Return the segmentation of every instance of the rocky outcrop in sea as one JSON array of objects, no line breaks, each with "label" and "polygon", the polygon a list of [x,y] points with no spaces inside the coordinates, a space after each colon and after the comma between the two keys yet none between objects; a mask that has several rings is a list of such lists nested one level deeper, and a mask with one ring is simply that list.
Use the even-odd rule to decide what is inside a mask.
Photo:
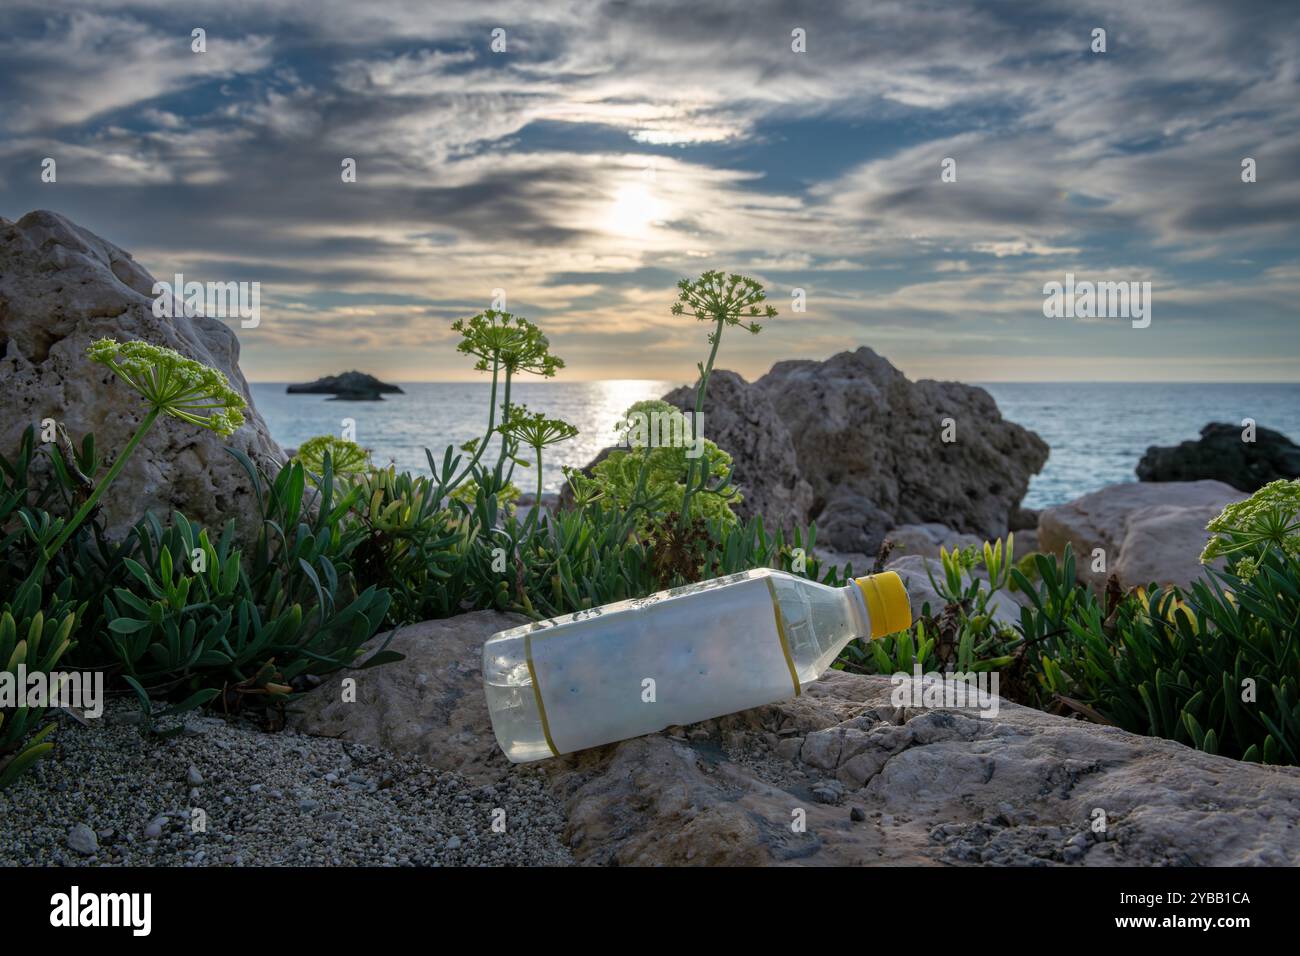
[{"label": "rocky outcrop in sea", "polygon": [[1193,481],[1211,479],[1225,483],[1240,491],[1253,492],[1274,480],[1300,478],[1300,448],[1281,433],[1264,427],[1255,427],[1252,431],[1231,423],[1211,423],[1202,428],[1199,440],[1185,441],[1173,447],[1150,446],[1135,468],[1140,481],[1151,482]]},{"label": "rocky outcrop in sea", "polygon": [[309,383],[288,385],[286,389],[287,394],[331,394],[335,400],[352,401],[366,401],[381,400],[383,394],[404,394],[399,386],[383,382],[368,373],[352,370],[335,375],[326,376]]}]

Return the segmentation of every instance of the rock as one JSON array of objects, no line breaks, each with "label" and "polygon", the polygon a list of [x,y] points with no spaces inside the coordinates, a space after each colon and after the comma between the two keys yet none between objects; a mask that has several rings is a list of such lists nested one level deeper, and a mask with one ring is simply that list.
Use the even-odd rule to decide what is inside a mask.
[{"label": "rock", "polygon": [[[14,222],[0,218],[0,424],[0,454],[12,455],[25,428],[52,417],[61,423],[78,446],[84,435],[94,432],[97,451],[109,457],[120,453],[148,410],[143,400],[102,366],[88,361],[85,347],[98,338],[136,339],[167,347],[222,371],[249,403],[244,425],[228,439],[163,415],[128,461],[101,505],[109,534],[121,538],[147,509],[165,520],[175,509],[217,531],[233,516],[241,539],[255,539],[260,517],[246,472],[224,448],[233,446],[272,472],[284,458],[255,407],[238,363],[240,343],[226,323],[211,317],[156,318],[152,313],[154,279],[126,252],[55,213],[37,210]],[[36,468],[48,467],[43,456],[38,456]]]},{"label": "rock", "polygon": [[[914,620],[922,615],[924,606],[928,603],[931,615],[938,615],[947,603],[930,582],[932,577],[935,582],[942,582],[945,576],[940,559],[923,557],[918,555],[907,555],[887,562],[886,568],[899,574],[908,593]],[[1020,604],[1005,591],[999,590],[990,595],[988,607],[994,622],[1013,628],[1020,619]],[[963,573],[963,581],[968,584],[972,577],[967,573]]]},{"label": "rock", "polygon": [[204,779],[200,771],[195,766],[191,765],[188,769],[187,774],[187,783],[191,786],[198,786],[204,783]]},{"label": "rock", "polygon": [[885,540],[894,543],[890,554],[891,558],[909,555],[938,558],[941,546],[950,551],[959,550],[969,546],[982,546],[983,540],[980,536],[960,533],[943,524],[932,522],[930,523],[905,525],[892,529],[885,534]]},{"label": "rock", "polygon": [[[1246,498],[1244,494],[1219,481],[1203,480],[1191,482],[1131,482],[1112,485],[1060,506],[1043,510],[1039,520],[1040,550],[1061,555],[1067,542],[1073,546],[1079,580],[1101,589],[1110,573],[1117,574],[1122,587],[1156,584],[1186,587],[1204,573],[1198,557],[1208,538],[1205,526],[1226,504]],[[1093,571],[1095,548],[1104,551],[1106,571]]]},{"label": "rock", "polygon": [[[1063,863],[1084,858],[1064,851],[1069,835],[1088,827],[1095,809],[1105,810],[1114,839],[1092,847],[1087,862],[1115,865],[1289,865],[1300,859],[1300,768],[1263,767],[1204,754],[1170,741],[1138,736],[1001,702],[996,718],[981,719],[972,711],[892,708],[887,678],[831,672],[795,699],[718,720],[735,742],[721,754],[654,735],[545,763],[556,791],[567,796],[571,844],[579,863],[745,865],[797,862],[805,864],[937,863],[979,859],[995,864]],[[780,763],[763,759],[767,729],[792,721],[814,734],[858,729],[864,708],[893,719],[875,721],[854,761],[870,755],[881,767],[859,788],[838,776],[846,800],[875,810],[888,830],[849,827],[836,804],[820,802],[833,792],[819,783],[812,788]],[[806,832],[791,830],[794,812],[802,811]],[[998,808],[1018,807],[1013,822]]]},{"label": "rock", "polygon": [[83,823],[78,823],[71,827],[67,835],[67,844],[70,849],[83,856],[92,856],[99,852],[98,836],[95,831]]},{"label": "rock", "polygon": [[399,386],[383,382],[369,374],[353,370],[336,375],[326,376],[309,383],[288,385],[286,392],[290,394],[329,394],[340,400],[382,400],[382,394],[404,394]]},{"label": "rock", "polygon": [[[820,362],[803,360],[781,362],[753,385],[767,396],[793,438],[800,474],[811,484],[815,498],[809,514],[818,521],[818,542],[835,550],[874,553],[889,526],[941,521],[960,532],[992,538],[1006,533],[1011,513],[1025,495],[1030,476],[1040,470],[1048,456],[1048,446],[1034,433],[1003,419],[992,397],[983,389],[958,383],[927,380],[912,382],[873,350],[863,347]],[[847,494],[855,495],[895,519],[878,533],[870,519],[862,524],[867,540],[841,542],[839,534],[822,538],[823,519],[843,520],[830,505]],[[944,419],[953,419],[956,441],[943,442]]]},{"label": "rock", "polygon": [[[567,840],[578,863],[632,865],[838,865],[943,863],[1136,865],[1293,865],[1300,857],[1300,769],[1242,763],[1192,750],[1180,744],[1048,714],[999,700],[996,715],[961,708],[896,707],[889,678],[831,671],[791,699],[682,728],[527,765],[509,765],[497,751],[482,696],[478,663],[483,640],[518,617],[482,612],[412,627],[398,649],[413,656],[406,661],[359,673],[360,700],[347,715],[337,715],[338,682],[326,683],[300,701],[321,731],[418,755],[436,767],[461,770],[482,779],[539,773],[565,808]],[[1083,846],[1071,838],[1089,828],[1097,808],[1107,814],[1107,839]],[[858,827],[843,812],[845,802],[879,819],[881,826]],[[802,737],[798,752],[782,745]]]},{"label": "rock", "polygon": [[[741,516],[762,515],[769,526],[789,527],[817,520],[817,544],[824,550],[875,556],[887,531],[902,525],[941,522],[963,533],[990,539],[1005,534],[1013,519],[1022,524],[1033,519],[1018,508],[1032,474],[1040,470],[1049,455],[1047,445],[1034,433],[1003,420],[992,397],[983,389],[954,382],[909,381],[885,359],[866,347],[821,361],[783,361],[752,384],[730,371],[717,370],[711,376],[704,423],[705,434],[733,456],[734,476],[747,498],[736,507]],[[694,387],[684,387],[667,394],[664,399],[686,410],[694,407]],[[955,422],[956,441],[943,442],[944,420]]]},{"label": "rock", "polygon": [[[765,393],[755,388],[734,372],[717,370],[710,377],[702,426],[704,436],[733,455],[733,480],[745,498],[732,509],[745,518],[761,514],[768,529],[789,528],[806,525],[813,498],[812,488],[799,472],[792,436]],[[684,386],[664,395],[664,400],[688,412],[694,412],[696,395],[694,386]]]},{"label": "rock", "polygon": [[814,785],[812,793],[821,803],[830,804],[838,804],[844,796],[844,787],[838,780],[823,780]]},{"label": "rock", "polygon": [[[496,632],[528,622],[522,615],[483,611],[398,628],[386,649],[404,654],[405,660],[370,669],[334,674],[295,703],[289,725],[300,732],[340,738],[393,751],[420,755],[435,767],[458,772],[475,783],[499,780],[509,767],[494,738],[482,686],[481,661],[483,643]],[[356,701],[344,702],[340,687],[343,677],[356,679]],[[387,633],[374,637],[366,646],[370,652],[382,646]]]},{"label": "rock", "polygon": [[1018,533],[1024,531],[1036,530],[1040,513],[1040,510],[1025,508],[1018,505],[1011,509],[1008,519],[1008,527],[1010,531]]},{"label": "rock", "polygon": [[1139,480],[1146,482],[1182,482],[1211,479],[1223,482],[1240,491],[1252,493],[1273,480],[1300,478],[1300,448],[1280,432],[1256,426],[1253,441],[1243,441],[1243,427],[1227,423],[1209,423],[1200,431],[1201,439],[1185,441],[1173,447],[1149,447],[1135,469]]},{"label": "rock", "polygon": [[897,523],[893,515],[877,506],[874,501],[849,489],[834,492],[817,517],[817,541],[829,543],[837,550],[873,555],[877,552],[889,529]]},{"label": "rock", "polygon": [[148,823],[144,829],[143,834],[146,840],[157,839],[161,837],[166,821],[166,816],[157,816]]},{"label": "rock", "polygon": [[445,845],[446,849],[452,850],[459,849],[462,843],[461,839],[457,836],[452,836],[447,840]]},{"label": "rock", "polygon": [[853,822],[862,822],[866,820],[866,814],[864,808],[857,806],[851,807],[850,818]]}]

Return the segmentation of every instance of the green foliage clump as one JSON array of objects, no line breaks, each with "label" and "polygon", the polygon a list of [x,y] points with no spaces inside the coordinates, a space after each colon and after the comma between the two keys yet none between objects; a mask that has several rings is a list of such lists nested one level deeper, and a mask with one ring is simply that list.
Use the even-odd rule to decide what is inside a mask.
[{"label": "green foliage clump", "polygon": [[1300,763],[1300,648],[1296,641],[1296,624],[1300,619],[1300,565],[1270,543],[1236,559],[1250,562],[1251,576],[1243,579],[1230,568],[1197,580],[1187,594],[1176,588],[1136,588],[1125,594],[1113,586],[1102,600],[1074,580],[1074,559],[1068,550],[1059,568],[1053,559],[1038,556],[1040,584],[1020,583],[1034,604],[1023,611],[1021,627],[1043,699],[1062,701],[1083,715],[1139,733],[1171,738],[1205,751],[1245,760],[1272,763]]},{"label": "green foliage clump", "polygon": [[25,706],[17,701],[26,690],[27,678],[40,673],[47,683],[63,655],[73,645],[72,634],[78,612],[66,602],[56,599],[45,603],[39,588],[29,583],[12,598],[0,604],[0,693],[14,693],[13,703],[0,702],[0,791],[12,783],[20,774],[54,747],[47,739],[54,728],[53,722],[39,727],[46,708]]},{"label": "green foliage clump", "polygon": [[124,560],[133,586],[115,588],[110,599],[106,643],[125,680],[147,701],[147,696],[184,697],[184,710],[219,698],[225,710],[282,703],[309,686],[306,675],[322,675],[354,664],[362,644],[382,627],[391,600],[387,590],[372,586],[358,592],[348,573],[351,542],[338,526],[357,493],[354,489],[335,503],[328,460],[324,471],[330,481],[309,496],[301,463],[289,463],[270,482],[242,455],[263,513],[262,530],[249,556],[234,546],[234,524],[229,522],[218,541],[178,512],[165,530],[152,515],[136,527],[137,555]]},{"label": "green foliage clump", "polygon": [[[680,443],[651,445],[634,431],[642,421],[662,422],[663,434],[690,435],[690,428],[681,410],[660,399],[635,403],[627,409],[619,426],[620,441],[629,447],[615,449],[593,467],[590,479],[580,476],[570,479],[586,486],[588,494],[595,493],[625,509],[630,509],[637,500],[647,500],[650,504],[641,516],[640,527],[648,530],[655,513],[681,514],[684,506],[690,509],[686,516],[690,520],[719,521],[726,525],[735,525],[737,518],[730,505],[741,500],[740,493],[697,495],[687,505],[686,494],[688,473],[693,460],[687,453],[693,450]],[[707,473],[725,474],[731,471],[732,457],[706,438],[700,445]]]},{"label": "green foliage clump", "polygon": [[850,642],[837,665],[842,669],[878,674],[912,673],[915,666],[925,673],[953,670],[964,673],[1000,670],[1016,663],[1016,650],[1020,642],[1013,630],[995,623],[990,604],[993,594],[1009,585],[1014,552],[1014,536],[1008,535],[1005,541],[985,542],[981,548],[940,549],[940,578],[930,577],[932,587],[944,602],[941,607],[924,606],[910,629],[875,640]]}]

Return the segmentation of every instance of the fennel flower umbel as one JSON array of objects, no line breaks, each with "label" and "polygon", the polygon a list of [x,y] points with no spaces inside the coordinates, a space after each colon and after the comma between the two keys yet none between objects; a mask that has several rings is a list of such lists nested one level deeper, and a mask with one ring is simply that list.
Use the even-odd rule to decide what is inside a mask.
[{"label": "fennel flower umbel", "polygon": [[323,473],[325,455],[329,455],[333,472],[337,476],[363,474],[371,470],[370,452],[355,442],[330,435],[319,435],[305,441],[299,448],[295,457],[308,471],[318,475]]},{"label": "fennel flower umbel", "polygon": [[90,359],[109,368],[124,382],[146,400],[150,407],[144,419],[115,460],[103,479],[43,554],[44,562],[53,556],[91,512],[104,492],[122,470],[127,460],[160,415],[164,414],[227,437],[245,422],[241,411],[247,406],[244,398],[232,388],[224,374],[199,362],[188,359],[171,349],[137,341],[121,343],[107,337],[94,342],[86,349]]}]

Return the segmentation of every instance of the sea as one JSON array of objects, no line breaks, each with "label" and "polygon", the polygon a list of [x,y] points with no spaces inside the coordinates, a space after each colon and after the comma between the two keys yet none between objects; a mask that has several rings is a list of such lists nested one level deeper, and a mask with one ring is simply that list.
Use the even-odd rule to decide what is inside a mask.
[{"label": "sea", "polygon": [[[1136,480],[1136,463],[1150,445],[1170,445],[1198,437],[1201,427],[1212,421],[1239,423],[1248,418],[1300,442],[1300,384],[1086,383],[982,383],[995,399],[1004,418],[1037,432],[1052,448],[1042,473],[1033,477],[1023,506],[1033,508],[1053,506],[1112,483]],[[337,402],[324,395],[286,395],[286,383],[252,383],[254,401],[277,441],[288,449],[317,434],[341,434],[348,418],[354,421],[356,440],[371,450],[376,464],[394,463],[401,469],[427,473],[426,446],[440,463],[444,449],[483,434],[490,392],[487,383],[401,383],[404,394],[386,396],[379,402]],[[615,422],[632,402],[659,397],[680,383],[654,380],[614,380],[581,383],[527,382],[514,385],[512,399],[577,426],[578,437],[547,449],[544,458],[544,491],[558,491],[563,479],[561,465],[584,466],[604,447],[613,443]],[[518,468],[513,481],[526,492],[536,486],[532,468]]]}]

